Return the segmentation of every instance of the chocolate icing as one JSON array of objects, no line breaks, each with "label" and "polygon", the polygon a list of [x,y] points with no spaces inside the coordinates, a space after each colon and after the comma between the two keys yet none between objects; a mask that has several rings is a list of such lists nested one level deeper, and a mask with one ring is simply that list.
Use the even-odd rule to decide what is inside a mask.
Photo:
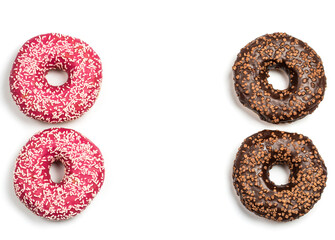
[{"label": "chocolate icing", "polygon": [[[310,139],[300,134],[268,130],[264,130],[245,139],[238,151],[234,164],[233,171],[233,183],[237,193],[242,203],[249,210],[260,216],[277,221],[287,221],[295,219],[303,215],[309,211],[320,198],[323,191],[326,185],[327,175],[327,169],[315,146]],[[290,170],[290,174],[288,183],[283,185],[277,185],[269,179],[269,172],[272,167],[279,164],[286,164]]]},{"label": "chocolate icing", "polygon": [[[258,38],[246,45],[239,53],[233,67],[233,73],[235,84],[235,89],[241,103],[257,113],[261,119],[268,122],[277,123],[291,122],[304,117],[314,111],[323,98],[326,86],[326,79],[322,62],[316,52],[305,43],[285,33],[274,33],[265,35]],[[281,90],[274,89],[272,85],[267,80],[271,69],[283,69],[289,76],[289,85],[287,89]]]}]

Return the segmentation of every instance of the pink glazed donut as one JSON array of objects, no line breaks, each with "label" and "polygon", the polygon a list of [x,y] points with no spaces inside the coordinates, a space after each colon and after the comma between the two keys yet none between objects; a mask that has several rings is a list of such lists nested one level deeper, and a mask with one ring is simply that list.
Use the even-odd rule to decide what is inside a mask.
[{"label": "pink glazed donut", "polygon": [[[29,209],[39,216],[53,220],[62,220],[67,219],[76,215],[86,208],[99,191],[103,183],[105,174],[104,163],[101,152],[91,141],[74,130],[62,128],[50,128],[36,134],[31,138],[21,151],[17,159],[14,174],[14,188],[17,196]],[[61,182],[56,183],[51,180],[49,171],[52,163],[59,161],[65,166],[65,175]]]},{"label": "pink glazed donut", "polygon": [[[20,49],[12,68],[10,76],[10,89],[14,100],[22,112],[35,119],[51,123],[55,123],[73,120],[79,117],[91,108],[95,101],[99,92],[102,79],[102,68],[100,58],[89,45],[79,39],[64,35],[51,33],[37,36],[27,41]],[[46,78],[46,74],[51,70],[61,70],[67,72],[68,76],[68,80],[61,86],[54,86],[49,84]]]}]

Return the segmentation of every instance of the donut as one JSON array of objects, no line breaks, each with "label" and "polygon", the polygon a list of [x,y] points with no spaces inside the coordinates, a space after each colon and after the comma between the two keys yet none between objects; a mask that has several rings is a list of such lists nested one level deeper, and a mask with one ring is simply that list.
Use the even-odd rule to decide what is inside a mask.
[{"label": "donut", "polygon": [[[34,135],[22,149],[16,161],[14,176],[14,187],[16,195],[25,206],[37,215],[52,220],[64,220],[72,217],[76,215],[86,208],[99,191],[103,183],[105,174],[103,157],[99,149],[91,141],[74,130],[63,128],[50,128],[38,133]],[[65,166],[65,174],[61,182],[56,183],[51,180],[49,171],[52,163],[60,161]]]},{"label": "donut", "polygon": [[[233,168],[233,184],[242,204],[249,210],[254,213],[265,218],[277,221],[288,221],[296,219],[308,212],[320,198],[323,191],[326,185],[327,175],[327,170],[325,165],[315,146],[309,138],[300,134],[280,131],[264,130],[245,139],[237,153]],[[290,171],[289,179],[287,184],[277,185],[269,179],[269,172],[274,165],[286,165]]]},{"label": "donut", "polygon": [[[15,60],[9,78],[12,97],[23,113],[32,118],[51,123],[56,123],[73,120],[77,118],[90,109],[96,100],[100,89],[102,78],[102,69],[101,62],[99,57],[90,46],[81,40],[70,36],[51,33],[37,36],[29,40],[21,47]],[[54,86],[49,84],[46,78],[47,73],[51,70],[59,70],[64,71],[69,75],[67,80],[62,86]]]},{"label": "donut", "polygon": [[[322,62],[320,58],[314,50],[305,43],[285,33],[274,33],[262,36],[251,42],[241,49],[233,66],[233,74],[235,90],[240,101],[243,105],[257,113],[262,120],[275,124],[295,121],[302,118],[311,113],[315,110],[323,99],[326,86],[326,79]],[[283,70],[287,73],[289,80],[289,85],[286,89],[282,90],[275,89],[267,80],[269,76],[269,71],[274,69]]]}]

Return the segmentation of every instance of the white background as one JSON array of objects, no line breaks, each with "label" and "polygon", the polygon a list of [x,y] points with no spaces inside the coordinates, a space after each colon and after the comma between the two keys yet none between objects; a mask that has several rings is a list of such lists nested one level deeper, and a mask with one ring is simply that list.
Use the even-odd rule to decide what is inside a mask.
[{"label": "white background", "polygon": [[[0,74],[1,78],[0,103],[1,120],[0,214],[0,239],[31,239],[126,239],[223,239],[236,237],[240,239],[277,239],[298,237],[302,239],[319,239],[333,233],[334,195],[335,190],[334,132],[333,114],[335,97],[334,14],[330,1],[218,1],[175,0],[163,1],[154,0],[136,1],[35,1],[0,1],[1,42],[0,47]],[[241,204],[234,191],[231,178],[233,162],[237,151],[244,138],[263,129],[277,129],[304,134],[313,140],[325,162],[328,169],[328,182],[321,199],[308,214],[297,220],[287,223],[272,222],[249,213]],[[30,119],[20,112],[10,95],[8,81],[11,66],[19,49],[24,42],[34,36],[51,32],[56,32],[80,38],[90,44],[102,59],[104,76],[101,92],[94,106],[82,117],[72,122],[53,125]],[[259,120],[257,116],[239,103],[234,91],[231,68],[240,49],[258,36],[279,31],[286,32],[308,43],[321,57],[324,63],[328,84],[324,100],[313,114],[291,124],[274,125]],[[34,215],[17,199],[13,190],[12,178],[15,160],[21,148],[34,133],[50,127],[65,127],[75,129],[93,141],[101,150],[105,158],[106,178],[101,191],[86,210],[71,220],[56,222],[49,221]]]}]

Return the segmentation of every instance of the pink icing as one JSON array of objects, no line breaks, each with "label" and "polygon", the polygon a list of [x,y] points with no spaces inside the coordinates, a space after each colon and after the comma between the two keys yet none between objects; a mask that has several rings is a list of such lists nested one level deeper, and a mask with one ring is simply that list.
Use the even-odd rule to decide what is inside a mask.
[{"label": "pink icing", "polygon": [[[54,220],[60,220],[67,219],[76,215],[85,209],[98,192],[103,184],[105,171],[103,159],[100,150],[89,140],[74,130],[62,128],[50,128],[38,133],[33,136],[23,148],[17,158],[14,175],[14,186],[16,194],[21,201],[32,211],[36,214],[43,217]],[[65,175],[63,179],[60,183],[55,183],[51,180],[49,171],[51,164],[56,161],[61,161],[65,167]]]},{"label": "pink icing", "polygon": [[[72,120],[77,118],[87,111],[94,104],[99,92],[102,79],[102,68],[100,58],[89,45],[79,39],[59,34],[43,34],[35,37],[27,41],[20,49],[12,68],[10,79],[10,87],[13,99],[19,107],[27,116],[43,121],[54,123]],[[48,83],[45,77],[49,70],[53,69],[66,71],[69,76],[67,82],[60,86],[53,86]]]}]

